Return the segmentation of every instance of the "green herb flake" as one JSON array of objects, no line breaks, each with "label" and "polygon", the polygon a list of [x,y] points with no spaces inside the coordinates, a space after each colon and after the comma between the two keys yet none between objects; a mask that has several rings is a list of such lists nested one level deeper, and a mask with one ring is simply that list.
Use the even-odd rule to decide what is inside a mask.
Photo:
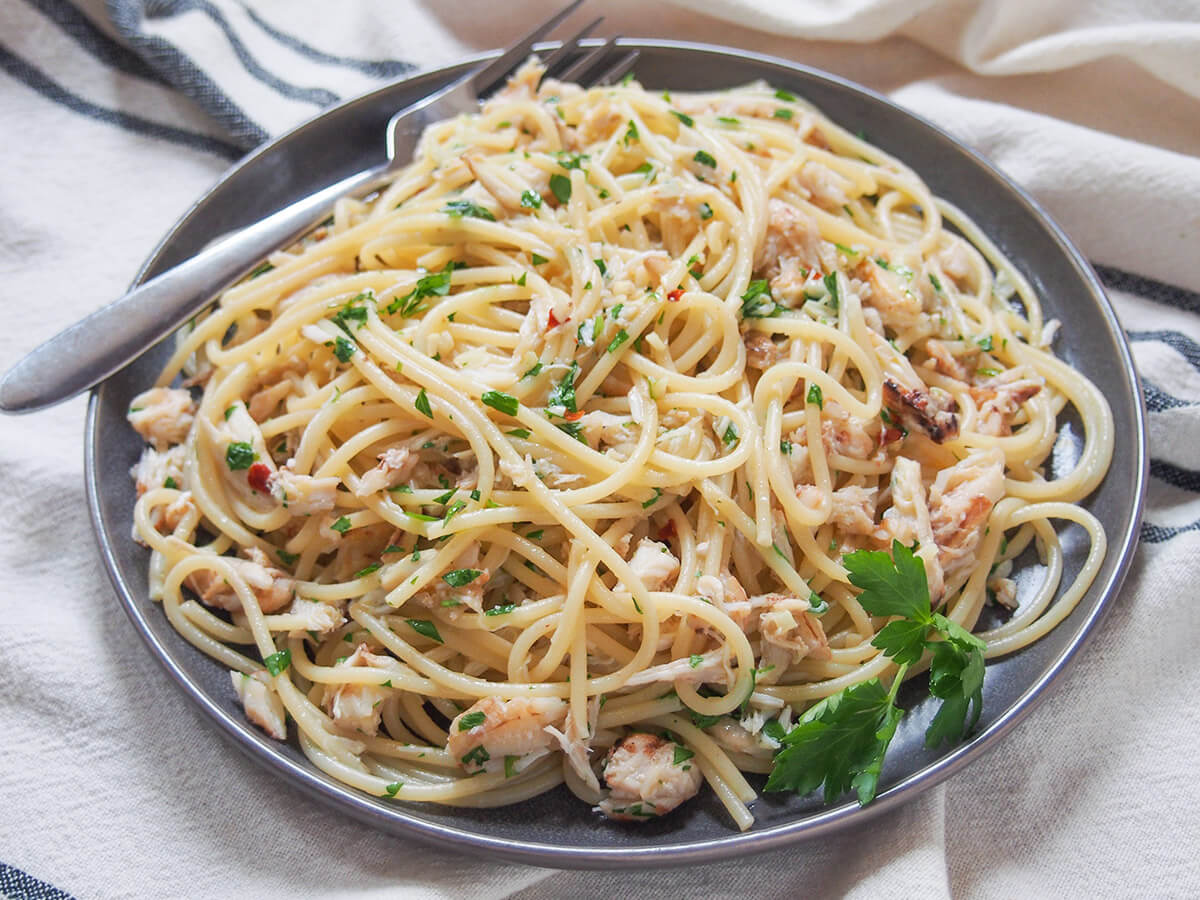
[{"label": "green herb flake", "polygon": [[442,580],[451,587],[459,588],[464,587],[474,581],[482,574],[481,570],[475,569],[465,568],[451,571],[442,576]]},{"label": "green herb flake", "polygon": [[385,790],[388,797],[394,797],[404,784],[401,782],[396,782],[386,785]]},{"label": "green herb flake", "polygon": [[381,568],[381,563],[372,563],[354,573],[353,578],[360,578],[365,577],[375,572]]},{"label": "green herb flake", "polygon": [[610,342],[607,348],[607,353],[613,353],[623,344],[629,340],[629,336],[625,329],[620,329],[618,332]]},{"label": "green herb flake", "polygon": [[823,395],[821,387],[815,383],[811,383],[807,391],[806,402],[809,404],[816,404],[818,408],[823,410]]},{"label": "green herb flake", "polygon": [[425,389],[421,388],[414,403],[416,410],[428,418],[433,420],[433,416],[429,400]]},{"label": "green herb flake", "polygon": [[229,469],[235,471],[247,469],[258,459],[258,455],[250,443],[242,441],[234,441],[226,448],[225,458]]},{"label": "green herb flake", "polygon": [[694,126],[694,121],[692,117],[684,113],[671,109],[670,114],[674,116],[683,124],[689,127]]},{"label": "green herb flake", "polygon": [[986,352],[990,352],[994,350],[993,343],[993,338],[990,334],[976,340],[976,344],[983,350]]},{"label": "green herb flake", "polygon": [[540,195],[532,190],[527,189],[523,191],[520,200],[520,205],[525,208],[538,210],[542,205],[542,199]]},{"label": "green herb flake", "polygon": [[527,439],[531,436],[531,432],[529,430],[522,428],[517,428],[505,432],[506,435],[523,439]]},{"label": "green herb flake", "polygon": [[569,177],[557,173],[550,176],[549,185],[552,192],[561,205],[569,202],[572,194],[572,185]]},{"label": "green herb flake", "polygon": [[454,218],[461,218],[466,217],[483,219],[489,221],[495,221],[495,217],[491,211],[471,201],[464,199],[457,199],[448,202],[442,211]]},{"label": "green herb flake", "polygon": [[520,758],[519,756],[513,755],[506,755],[504,759],[504,772],[506,778],[510,778],[517,774],[516,765]]},{"label": "green herb flake", "polygon": [[693,157],[693,161],[698,163],[715,169],[717,166],[717,162],[712,155],[703,150],[697,150]]},{"label": "green herb flake", "polygon": [[436,626],[432,621],[416,619],[407,619],[406,622],[411,628],[419,634],[435,641],[440,644],[444,643]]},{"label": "green herb flake", "polygon": [[498,391],[490,390],[484,392],[481,397],[482,402],[486,405],[498,411],[510,416],[515,416],[518,412],[520,404],[516,397]]},{"label": "green herb flake", "polygon": [[695,756],[694,751],[678,744],[674,745],[673,764],[678,766]]},{"label": "green herb flake", "polygon": [[703,656],[699,654],[691,654],[689,658],[689,663],[691,668],[694,669],[698,668],[703,662]]},{"label": "green herb flake", "polygon": [[702,202],[698,207],[698,211],[701,219],[705,221],[712,218],[714,214],[710,205],[706,202]]},{"label": "green herb flake", "polygon": [[536,266],[544,264],[548,262],[548,258],[542,256],[535,252],[531,252],[531,258],[532,264]]},{"label": "green herb flake", "polygon": [[783,108],[776,108],[773,113],[773,117],[784,120],[791,120],[794,114],[791,109]]},{"label": "green herb flake", "polygon": [[647,509],[654,505],[662,495],[662,490],[656,486],[654,489],[654,496],[650,499],[642,503],[642,508]]},{"label": "green herb flake", "polygon": [[291,662],[291,651],[287,649],[268,655],[263,661],[269,673],[273,676],[277,676],[288,668]]},{"label": "green herb flake", "polygon": [[743,318],[768,318],[779,314],[780,308],[771,295],[768,281],[764,279],[751,281],[741,298],[742,302],[741,313]]},{"label": "green herb flake", "polygon": [[474,711],[462,715],[458,721],[458,732],[464,732],[483,724],[486,720],[486,714],[482,711]]},{"label": "green herb flake", "polygon": [[347,516],[343,515],[330,525],[331,530],[343,535],[350,529],[351,525],[349,518]]},{"label": "green herb flake", "polygon": [[517,607],[513,604],[505,604],[501,605],[497,605],[484,611],[484,616],[496,616],[505,615],[513,612]]},{"label": "green herb flake", "polygon": [[548,406],[560,406],[572,413],[576,412],[576,398],[574,386],[574,381],[579,369],[578,361],[573,360],[567,372],[550,393],[548,400]]}]

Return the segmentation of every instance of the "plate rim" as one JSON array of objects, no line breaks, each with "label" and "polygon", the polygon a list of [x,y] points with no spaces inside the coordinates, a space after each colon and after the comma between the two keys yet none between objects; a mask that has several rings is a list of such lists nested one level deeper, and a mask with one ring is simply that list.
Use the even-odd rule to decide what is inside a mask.
[{"label": "plate rim", "polygon": [[[1075,635],[1046,668],[986,729],[885,790],[866,808],[851,800],[797,820],[719,837],[660,846],[568,847],[527,840],[518,843],[465,828],[413,817],[404,807],[384,811],[351,787],[326,783],[312,765],[303,766],[248,736],[244,724],[206,697],[144,621],[132,586],[126,583],[103,525],[98,459],[103,382],[91,391],[85,419],[84,472],[88,511],[103,564],[120,602],[134,628],[174,683],[211,718],[222,736],[264,768],[294,787],[366,824],[409,836],[426,843],[443,842],[456,850],[480,853],[498,861],[573,869],[661,867],[710,862],[777,849],[867,822],[908,802],[927,789],[940,784],[989,751],[1041,704],[1107,615],[1132,565],[1144,512],[1149,462],[1144,395],[1128,342],[1109,297],[1091,265],[1043,206],[988,159],[931,121],[874,90],[833,73],[780,57],[708,43],[662,39],[620,38],[617,45],[631,49],[682,51],[689,54],[729,57],[830,82],[879,102],[914,120],[947,141],[998,182],[1044,226],[1095,300],[1117,345],[1119,361],[1134,394],[1133,475],[1133,506],[1123,533],[1109,541],[1108,554],[1119,554],[1109,578],[1102,584],[1093,583],[1084,596],[1099,594],[1095,607],[1080,624]],[[420,68],[321,111],[236,160],[172,225],[139,268],[131,287],[144,282],[186,223],[212,200],[237,172],[324,117],[395,89],[398,84],[436,78],[447,79],[500,54],[496,49],[442,65]],[[544,42],[537,47],[551,49],[557,42]],[[603,42],[595,39],[583,42],[586,47]]]}]

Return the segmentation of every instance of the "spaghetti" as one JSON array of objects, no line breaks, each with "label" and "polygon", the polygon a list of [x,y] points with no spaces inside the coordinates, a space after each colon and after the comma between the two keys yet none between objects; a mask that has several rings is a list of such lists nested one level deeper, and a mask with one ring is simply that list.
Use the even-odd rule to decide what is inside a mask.
[{"label": "spaghetti", "polygon": [[[517,802],[561,784],[618,819],[651,818],[688,799],[705,779],[743,830],[755,792],[742,773],[768,771],[782,734],[810,704],[896,667],[871,642],[886,620],[866,614],[840,560],[852,550],[913,545],[944,615],[972,630],[989,602],[1013,611],[981,636],[989,657],[1018,649],[1060,623],[1092,581],[1105,549],[1104,529],[1078,502],[1100,483],[1113,449],[1112,415],[1097,388],[1050,352],[1054,332],[1028,283],[962,213],[935,197],[910,169],[789,94],[760,84],[720,93],[657,96],[632,83],[588,90],[547,80],[530,64],[479,113],[432,125],[411,164],[372,198],[340,200],[331,218],[296,246],[276,253],[183,332],[156,386],[134,401],[129,420],[150,443],[136,469],[135,537],[151,548],[150,589],[182,636],[227,667],[249,718],[281,740],[290,715],[301,748],[319,768],[368,794],[481,807]],[[1055,520],[1082,525],[1092,544],[1083,568],[1067,586]],[[1067,472],[1047,471],[1067,406],[1083,424],[1083,447]],[[1016,595],[1012,560],[1032,544],[1044,560],[1045,578]]]}]

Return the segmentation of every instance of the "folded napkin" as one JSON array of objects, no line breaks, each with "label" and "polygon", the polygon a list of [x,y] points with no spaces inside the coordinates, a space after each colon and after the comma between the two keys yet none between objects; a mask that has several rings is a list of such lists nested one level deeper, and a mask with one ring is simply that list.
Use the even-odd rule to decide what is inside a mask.
[{"label": "folded napkin", "polygon": [[[1051,697],[989,755],[897,811],[834,837],[750,859],[661,873],[567,873],[497,864],[379,834],[311,801],[237,754],[168,680],[125,620],[100,563],[85,511],[81,458],[83,398],[30,418],[0,421],[0,466],[6,493],[0,539],[0,721],[0,894],[17,897],[248,896],[608,897],[651,891],[662,897],[1200,895],[1200,771],[1194,750],[1200,737],[1200,678],[1192,661],[1200,629],[1200,333],[1200,12],[1181,2],[986,0],[704,0],[656,5],[626,0],[604,5],[605,31],[729,44],[805,62],[883,91],[980,150],[1036,195],[1097,265],[1131,339],[1145,389],[1154,462],[1143,541],[1128,581],[1102,628]],[[219,0],[9,0],[0,6],[0,102],[5,124],[0,154],[0,288],[9,325],[0,332],[0,367],[121,291],[164,231],[239,154],[332,103],[397,76],[507,42],[558,2],[458,3],[370,0],[353,4]]]}]

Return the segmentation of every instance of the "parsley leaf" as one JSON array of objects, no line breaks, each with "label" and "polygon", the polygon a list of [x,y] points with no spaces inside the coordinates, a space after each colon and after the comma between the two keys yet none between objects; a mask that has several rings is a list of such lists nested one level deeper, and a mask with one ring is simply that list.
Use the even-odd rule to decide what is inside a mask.
[{"label": "parsley leaf", "polygon": [[414,403],[415,409],[428,418],[434,419],[427,394],[424,388],[421,388]]},{"label": "parsley leaf", "polygon": [[264,658],[264,664],[269,672],[273,676],[277,676],[289,667],[291,660],[291,654],[290,650],[286,649],[269,655]]},{"label": "parsley leaf", "polygon": [[765,318],[774,316],[779,314],[780,308],[771,295],[769,281],[762,279],[750,282],[742,297],[741,313],[743,318]]},{"label": "parsley leaf", "polygon": [[470,217],[483,219],[489,221],[495,221],[495,217],[491,211],[471,201],[464,199],[448,201],[442,211],[454,218]]},{"label": "parsley leaf", "polygon": [[523,191],[520,200],[520,205],[525,208],[534,209],[539,209],[542,205],[542,199],[540,195],[532,190],[527,189]]},{"label": "parsley leaf", "polygon": [[823,410],[823,393],[821,387],[815,383],[811,383],[808,389],[805,401],[809,404],[816,404],[818,408]]},{"label": "parsley leaf", "polygon": [[350,529],[351,525],[349,518],[347,516],[343,515],[330,525],[331,530],[343,535]]},{"label": "parsley leaf", "polygon": [[510,416],[515,416],[519,409],[519,401],[513,396],[493,390],[489,390],[482,394],[481,399],[484,404]]},{"label": "parsley leaf", "polygon": [[486,719],[485,712],[477,711],[466,713],[459,718],[458,729],[459,732],[468,731],[473,728],[484,723]]},{"label": "parsley leaf", "polygon": [[430,620],[407,619],[407,624],[415,631],[419,634],[435,641],[440,644],[444,642],[437,629],[436,625]]},{"label": "parsley leaf", "polygon": [[824,802],[831,803],[852,787],[856,789],[860,805],[867,805],[874,797],[885,752],[904,713],[893,702],[893,694],[885,690],[877,677],[843,690],[821,701],[805,713],[794,728],[783,737],[784,749],[777,755],[766,785],[768,791],[791,790],[805,795],[824,783]]},{"label": "parsley leaf", "polygon": [[548,406],[561,406],[571,413],[576,412],[576,398],[574,386],[574,381],[579,369],[578,362],[572,361],[570,368],[561,381],[556,384],[550,393],[548,400]]},{"label": "parsley leaf", "polygon": [[463,587],[474,581],[482,574],[481,570],[475,569],[465,568],[451,571],[442,576],[442,580],[447,584],[456,588]]},{"label": "parsley leaf", "polygon": [[549,185],[552,193],[561,204],[565,204],[570,200],[572,192],[572,185],[569,177],[557,173],[550,176]]},{"label": "parsley leaf", "polygon": [[691,116],[675,110],[669,110],[670,114],[676,117],[683,124],[690,127],[694,125],[694,121]]},{"label": "parsley leaf", "polygon": [[717,168],[717,162],[712,155],[703,150],[697,150],[693,157],[693,161],[712,168]]},{"label": "parsley leaf", "polygon": [[258,455],[250,443],[242,441],[234,441],[227,447],[225,456],[228,467],[233,471],[248,469],[254,461],[258,459]]}]

